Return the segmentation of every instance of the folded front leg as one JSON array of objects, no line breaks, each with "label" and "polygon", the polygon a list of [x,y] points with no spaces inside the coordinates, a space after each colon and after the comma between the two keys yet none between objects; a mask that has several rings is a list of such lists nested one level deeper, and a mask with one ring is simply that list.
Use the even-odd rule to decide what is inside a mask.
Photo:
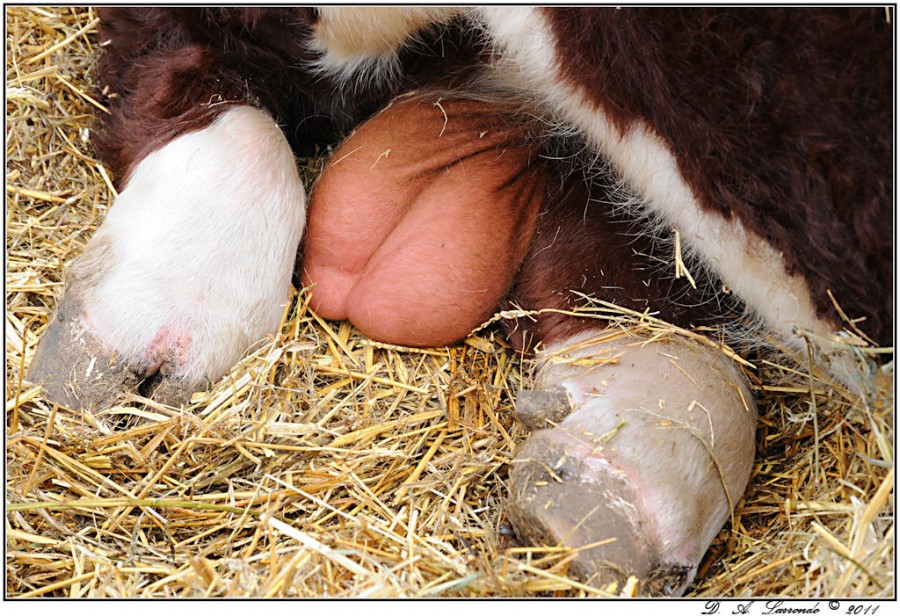
[{"label": "folded front leg", "polygon": [[155,398],[175,402],[183,401],[190,393],[223,375],[251,346],[276,330],[288,293],[292,272],[305,221],[305,196],[292,153],[279,127],[265,111],[238,105],[226,111],[205,128],[175,138],[137,163],[105,220],[78,259],[70,265],[66,291],[54,320],[42,337],[28,372],[29,380],[43,383],[47,397],[71,408],[106,405],[147,377],[158,375]]},{"label": "folded front leg", "polygon": [[[716,332],[723,320],[721,304],[672,274],[667,264],[666,243],[636,232],[639,222],[612,213],[611,204],[623,198],[607,187],[616,185],[612,178],[597,177],[593,184],[571,174],[543,206],[534,240],[510,295],[512,304],[538,312],[535,316],[506,322],[513,341],[521,350],[539,349],[536,390],[519,392],[516,414],[526,428],[534,431],[517,455],[511,474],[510,517],[520,536],[530,544],[572,548],[571,572],[599,586],[637,576],[642,594],[682,594],[696,574],[698,563],[742,494],[753,465],[755,406],[744,375],[718,347],[674,334],[652,339],[637,329],[625,330],[578,311],[591,296],[687,329],[697,325]],[[697,273],[698,288],[714,288]]]}]

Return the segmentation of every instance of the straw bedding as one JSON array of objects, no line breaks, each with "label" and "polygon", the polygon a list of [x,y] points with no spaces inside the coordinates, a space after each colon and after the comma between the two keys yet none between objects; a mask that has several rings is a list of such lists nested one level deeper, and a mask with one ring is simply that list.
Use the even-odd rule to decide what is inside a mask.
[{"label": "straw bedding", "polygon": [[[372,343],[344,324],[322,321],[308,309],[304,292],[293,293],[278,334],[184,408],[170,408],[134,395],[115,407],[88,413],[54,407],[22,376],[62,287],[63,266],[78,255],[113,199],[110,178],[91,152],[90,131],[94,115],[105,113],[94,97],[91,68],[100,50],[91,10],[7,7],[6,392],[6,567],[8,596],[125,597],[215,597],[628,596],[634,587],[592,588],[566,575],[570,554],[566,549],[517,545],[504,511],[509,465],[526,433],[513,419],[514,392],[529,382],[531,365],[515,356],[493,324],[450,348],[408,350]],[[749,358],[761,413],[756,464],[748,491],[703,562],[692,596],[890,597],[894,595],[893,372],[889,363],[863,397],[830,381],[805,362],[794,368],[776,354]]]}]

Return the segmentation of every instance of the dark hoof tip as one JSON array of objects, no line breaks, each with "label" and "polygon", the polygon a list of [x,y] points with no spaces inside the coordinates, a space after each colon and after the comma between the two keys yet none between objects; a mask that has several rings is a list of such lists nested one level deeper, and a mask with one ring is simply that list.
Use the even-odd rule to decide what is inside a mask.
[{"label": "dark hoof tip", "polygon": [[639,510],[640,499],[626,479],[613,471],[598,471],[595,464],[587,464],[585,452],[573,452],[572,443],[559,437],[559,430],[545,430],[532,435],[517,457],[510,475],[509,516],[520,538],[531,545],[551,547],[565,546],[572,549],[570,573],[593,587],[603,588],[612,583],[624,590],[630,576],[638,578],[638,594],[645,596],[677,596],[683,593],[695,574],[695,567],[661,565],[658,553],[648,541]]},{"label": "dark hoof tip", "polygon": [[520,390],[517,396],[515,414],[522,426],[532,431],[538,430],[553,426],[567,417],[572,411],[572,404],[568,394],[561,386],[548,390]]},{"label": "dark hoof tip", "polygon": [[71,409],[102,409],[113,405],[125,394],[136,392],[165,404],[176,406],[188,401],[197,384],[172,376],[157,374],[148,377],[143,367],[130,365],[114,352],[109,351],[82,323],[77,295],[70,292],[61,302],[54,317],[40,339],[26,374],[28,380],[42,386],[44,400]]},{"label": "dark hoof tip", "polygon": [[121,395],[135,389],[141,378],[119,358],[106,352],[102,343],[88,330],[83,326],[71,301],[63,299],[54,318],[39,341],[26,376],[29,381],[42,385],[45,400],[75,410],[83,408],[99,408],[111,406]]}]

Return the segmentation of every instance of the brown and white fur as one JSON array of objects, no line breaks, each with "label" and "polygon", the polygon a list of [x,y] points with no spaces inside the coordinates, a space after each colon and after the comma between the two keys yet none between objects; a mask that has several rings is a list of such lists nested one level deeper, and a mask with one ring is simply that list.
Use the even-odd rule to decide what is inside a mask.
[{"label": "brown and white fur", "polygon": [[[95,142],[122,190],[109,216],[71,272],[57,327],[36,356],[31,374],[67,405],[102,404],[149,375],[161,374],[178,397],[220,377],[245,350],[276,328],[304,231],[307,201],[294,165],[294,152],[357,128],[338,150],[311,198],[304,268],[316,308],[329,318],[348,318],[369,335],[390,342],[425,345],[450,343],[507,302],[528,309],[571,309],[584,294],[655,312],[681,325],[722,322],[714,301],[663,274],[649,256],[657,230],[675,230],[684,249],[739,299],[768,333],[801,350],[809,337],[822,341],[832,372],[849,383],[854,379],[844,328],[881,346],[892,338],[892,12],[879,9],[590,9],[493,6],[482,8],[103,9],[101,79],[114,98]],[[514,343],[556,357],[542,373],[546,391],[563,390],[577,412],[540,436],[579,459],[578,481],[603,485],[599,504],[628,503],[608,515],[634,530],[616,549],[587,557],[581,571],[588,578],[604,568],[665,578],[657,590],[680,593],[747,482],[755,412],[743,376],[702,349],[682,343],[648,352],[642,344],[588,342],[604,335],[595,321],[550,313],[508,325]],[[661,432],[655,445],[641,455],[584,446],[584,438],[623,413],[688,427],[693,446]],[[522,471],[513,488],[521,526],[541,526],[538,535],[561,537],[582,522],[571,509],[534,521],[537,477]],[[618,182],[634,195],[624,220],[590,196]],[[583,371],[575,365],[587,354],[614,353],[623,367]],[[668,447],[684,449],[683,463],[656,476],[651,466],[667,466]],[[695,390],[668,366],[680,362],[702,380]],[[547,162],[554,147],[560,147],[579,163]],[[578,545],[594,542],[613,527],[601,524]],[[648,373],[659,391],[638,390]],[[559,356],[570,358],[572,370],[557,369]],[[706,484],[708,494],[680,504]]]}]

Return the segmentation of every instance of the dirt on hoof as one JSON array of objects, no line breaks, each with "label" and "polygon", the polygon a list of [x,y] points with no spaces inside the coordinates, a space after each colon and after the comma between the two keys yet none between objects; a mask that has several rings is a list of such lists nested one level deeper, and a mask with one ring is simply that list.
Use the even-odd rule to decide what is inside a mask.
[{"label": "dirt on hoof", "polygon": [[140,386],[139,393],[145,397],[150,398],[159,403],[171,406],[177,406],[188,403],[192,394],[202,388],[197,383],[173,376],[165,376],[158,373],[146,379]]},{"label": "dirt on hoof", "polygon": [[570,398],[564,387],[555,387],[550,389],[524,390],[519,391],[516,398],[515,415],[521,425],[529,430],[534,431],[550,427],[562,421],[572,412],[573,406]]},{"label": "dirt on hoof", "polygon": [[[655,552],[644,540],[634,490],[625,480],[612,473],[598,473],[588,467],[583,459],[568,453],[566,443],[555,438],[550,430],[534,434],[522,449],[511,471],[510,518],[520,539],[529,544],[551,547],[564,546],[574,549],[569,571],[592,586],[601,587],[614,582],[622,588],[631,575],[641,579],[652,575],[657,559]],[[651,594],[650,589],[641,588],[642,594]]]},{"label": "dirt on hoof", "polygon": [[78,300],[66,295],[60,303],[55,316],[43,334],[37,346],[27,374],[28,380],[42,385],[45,399],[71,409],[108,407],[113,404],[120,396],[137,388],[141,377],[114,354],[109,353],[98,339],[85,328],[78,317],[80,307]]}]

